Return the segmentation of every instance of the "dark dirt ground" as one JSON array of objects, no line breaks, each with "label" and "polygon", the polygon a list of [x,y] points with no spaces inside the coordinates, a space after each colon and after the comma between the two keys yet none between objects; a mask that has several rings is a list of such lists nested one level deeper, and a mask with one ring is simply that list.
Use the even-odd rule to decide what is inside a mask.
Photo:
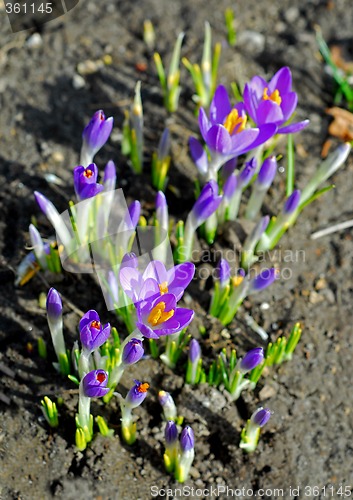
[{"label": "dark dirt ground", "polygon": [[[225,41],[223,14],[230,0],[201,0],[82,1],[71,13],[40,28],[42,43],[39,47],[29,47],[30,32],[12,34],[4,11],[0,19],[0,140],[0,362],[15,372],[14,378],[1,373],[2,391],[11,404],[0,401],[0,499],[45,499],[54,496],[67,499],[148,499],[152,484],[161,488],[178,486],[164,472],[162,461],[162,424],[156,393],[162,387],[175,393],[179,411],[193,427],[196,435],[196,459],[187,485],[202,488],[220,484],[235,488],[284,488],[283,497],[269,492],[264,498],[293,498],[288,487],[301,487],[300,498],[314,498],[304,486],[353,485],[353,422],[351,378],[352,348],[352,238],[350,230],[314,241],[309,239],[310,232],[353,216],[352,160],[333,178],[337,188],[307,209],[299,222],[283,240],[282,250],[304,251],[297,262],[280,264],[291,270],[292,278],[279,281],[248,304],[254,316],[274,338],[298,320],[304,325],[304,334],[293,360],[274,371],[260,383],[254,395],[246,394],[240,405],[231,404],[224,393],[208,387],[183,387],[181,366],[176,375],[155,361],[139,362],[137,375],[151,382],[151,393],[139,413],[140,438],[133,448],[123,445],[117,433],[111,441],[98,436],[84,454],[74,450],[74,416],[77,399],[70,383],[58,378],[50,364],[25,348],[40,336],[49,338],[44,314],[38,306],[38,293],[48,291],[38,276],[23,288],[15,288],[13,270],[25,254],[31,215],[38,217],[43,236],[50,236],[52,231],[34,203],[33,192],[36,188],[48,196],[63,211],[72,193],[71,170],[77,164],[82,128],[92,113],[100,108],[115,118],[115,133],[96,161],[101,165],[112,157],[119,167],[119,183],[130,199],[141,199],[146,216],[151,213],[154,194],[148,175],[133,177],[119,149],[123,110],[133,92],[135,81],[141,78],[146,124],[146,168],[166,119],[171,127],[174,145],[170,183],[180,189],[176,193],[166,192],[174,216],[184,216],[192,204],[194,169],[186,147],[190,133],[197,133],[197,124],[190,101],[191,83],[184,69],[181,76],[185,86],[178,112],[169,119],[161,104],[161,96],[152,61],[141,38],[143,19],[152,19],[157,35],[157,47],[163,57],[169,54],[179,30],[187,33],[182,53],[193,60],[201,58],[204,20],[210,21],[215,40]],[[332,103],[330,83],[318,55],[313,27],[319,23],[327,40],[338,40],[352,49],[353,8],[351,0],[311,1],[250,0],[232,5],[237,13],[238,44],[235,50],[224,45],[219,80],[227,85],[234,79],[242,83],[257,72],[269,78],[281,65],[290,65],[299,97],[298,118],[310,117],[311,127],[295,138],[301,147],[297,162],[297,187],[303,186],[316,167],[328,124],[324,109]],[[99,289],[86,277],[69,276],[55,286],[81,310],[96,308],[106,320],[115,321],[105,310]],[[245,419],[260,402],[275,412],[263,434],[257,451],[248,457],[238,448],[239,434]],[[197,336],[197,324],[204,323],[209,330],[202,347],[208,357],[229,341],[218,323],[205,316],[209,291],[200,292],[197,281],[189,292],[199,317],[190,331]],[[41,418],[40,400],[43,395],[63,396],[59,431],[51,432]],[[99,59],[106,54],[112,55],[112,64],[84,77],[84,87],[78,90],[72,85],[78,62]],[[232,322],[228,330],[240,353],[259,342],[240,320]],[[101,411],[115,429],[119,426],[119,415],[115,403],[104,409],[100,402],[93,404],[93,412]],[[283,196],[284,179],[279,175],[267,204],[273,208]],[[74,338],[79,317],[67,306],[65,320],[71,343]],[[64,182],[62,186],[47,185],[43,174],[53,172]],[[338,494],[322,493],[315,498],[341,498]],[[147,62],[147,70],[140,73],[135,65]],[[123,380],[123,387],[129,387],[131,372]],[[257,307],[265,301],[271,305],[266,311]],[[257,43],[247,29],[257,32]]]}]

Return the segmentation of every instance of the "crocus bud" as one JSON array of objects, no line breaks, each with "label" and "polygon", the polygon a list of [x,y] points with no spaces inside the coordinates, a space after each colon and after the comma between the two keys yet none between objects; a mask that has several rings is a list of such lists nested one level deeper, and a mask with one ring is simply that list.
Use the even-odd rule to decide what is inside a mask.
[{"label": "crocus bud", "polygon": [[299,206],[301,194],[299,190],[294,190],[292,194],[288,197],[285,203],[283,210],[284,214],[289,215],[293,214]]},{"label": "crocus bud", "polygon": [[242,189],[246,187],[248,185],[256,171],[257,162],[255,158],[252,158],[248,163],[247,161],[245,165],[243,168],[240,172],[238,176],[239,185],[240,185]]},{"label": "crocus bud", "polygon": [[256,448],[259,440],[260,434],[260,429],[267,423],[271,416],[271,411],[267,408],[263,408],[261,407],[254,412],[244,428],[241,433],[241,437],[240,448],[244,449],[247,453],[253,452]]},{"label": "crocus bud", "polygon": [[140,360],[144,354],[144,350],[142,341],[138,339],[133,338],[125,345],[122,356],[122,360],[124,364],[130,365],[134,364]]},{"label": "crocus bud", "polygon": [[136,380],[135,379],[135,384],[130,390],[127,395],[125,399],[125,403],[128,408],[132,409],[137,407],[142,404],[147,395],[147,392],[149,388],[149,384],[147,383],[141,383],[140,381]]},{"label": "crocus bud", "polygon": [[67,376],[70,371],[70,366],[68,358],[63,334],[62,303],[59,293],[53,288],[51,288],[48,293],[47,298],[46,305],[48,325],[50,331],[54,349],[59,363],[60,372]]},{"label": "crocus bud", "polygon": [[100,346],[104,344],[108,338],[110,334],[111,328],[109,322],[103,327],[100,321],[99,316],[97,312],[93,310],[89,310],[82,318],[79,323],[80,337],[81,342],[84,350],[91,352],[97,350]]},{"label": "crocus bud", "polygon": [[237,164],[237,157],[236,157],[227,161],[223,166],[221,172],[222,177],[224,180],[225,181],[228,179],[231,174],[233,174],[236,168]]},{"label": "crocus bud", "polygon": [[277,162],[275,156],[271,156],[266,158],[261,167],[256,181],[257,188],[265,189],[267,190],[271,185],[273,181],[277,171]]},{"label": "crocus bud", "polygon": [[177,416],[177,410],[174,401],[172,397],[168,392],[161,390],[158,395],[159,403],[161,404],[163,411],[164,416],[167,421],[171,420],[175,420]]},{"label": "crocus bud", "polygon": [[135,253],[133,252],[127,252],[122,259],[121,263],[120,268],[121,269],[125,267],[137,268],[138,266],[138,259]]},{"label": "crocus bud", "polygon": [[275,268],[271,268],[269,269],[265,269],[260,272],[257,276],[251,279],[250,284],[249,290],[248,294],[255,293],[264,289],[271,285],[275,280],[279,271]]},{"label": "crocus bud", "polygon": [[261,363],[263,362],[264,358],[264,353],[263,348],[259,347],[260,348],[255,348],[247,352],[240,362],[239,366],[239,370],[243,373],[246,373],[252,370]]},{"label": "crocus bud", "polygon": [[110,191],[115,189],[117,176],[116,173],[116,168],[115,164],[111,159],[106,165],[104,172],[103,182],[104,190],[106,191]]},{"label": "crocus bud", "polygon": [[29,229],[29,233],[32,247],[37,261],[42,269],[47,269],[48,265],[46,257],[45,246],[39,232],[36,227],[32,224],[30,224]]},{"label": "crocus bud", "polygon": [[82,135],[83,141],[81,153],[81,158],[86,158],[90,160],[88,162],[82,161],[83,164],[86,165],[91,162],[95,155],[107,141],[111,133],[113,125],[113,117],[106,118],[102,110],[98,110],[93,116],[91,120],[84,130]]},{"label": "crocus bud", "polygon": [[187,479],[194,457],[194,434],[190,426],[186,426],[183,430],[181,434],[180,441],[180,450],[181,452],[178,458],[177,464],[175,472],[175,476],[176,480],[182,483]]},{"label": "crocus bud", "polygon": [[208,169],[208,160],[206,151],[197,139],[193,137],[190,137],[189,142],[190,153],[200,175],[202,176],[206,176]]},{"label": "crocus bud", "polygon": [[192,225],[195,229],[198,227],[216,211],[223,197],[218,196],[218,186],[215,180],[211,180],[204,186],[197,200],[194,205],[190,215],[192,216]]},{"label": "crocus bud", "polygon": [[217,274],[222,288],[228,284],[230,276],[230,267],[228,262],[226,259],[222,258],[219,263],[217,267]]},{"label": "crocus bud", "polygon": [[87,199],[95,196],[99,193],[103,191],[104,186],[98,183],[97,182],[98,174],[98,170],[97,166],[93,163],[86,167],[80,166],[75,167],[73,172],[74,182],[74,186],[76,194],[79,200]]},{"label": "crocus bud", "polygon": [[237,187],[238,183],[238,179],[236,174],[232,173],[227,179],[224,184],[223,190],[225,198],[229,200],[230,199],[231,199]]},{"label": "crocus bud", "polygon": [[261,407],[254,412],[251,417],[251,422],[257,426],[261,428],[268,422],[270,418],[272,413],[270,409]]},{"label": "crocus bud", "polygon": [[162,161],[169,155],[170,147],[170,133],[168,128],[165,128],[163,132],[159,142],[157,155],[159,160]]},{"label": "crocus bud", "polygon": [[191,363],[197,363],[201,356],[201,350],[199,342],[195,339],[192,339],[190,343],[189,352],[189,359]]},{"label": "crocus bud", "polygon": [[34,194],[37,204],[38,202],[39,207],[44,214],[52,224],[57,234],[57,238],[59,239],[66,249],[70,246],[72,239],[71,235],[63,220],[63,219],[53,204],[43,195],[39,192],[35,191]]},{"label": "crocus bud", "polygon": [[56,289],[52,287],[49,291],[47,297],[46,306],[48,321],[52,322],[57,321],[62,317],[62,310],[63,308],[61,299],[59,294]]},{"label": "crocus bud", "polygon": [[158,191],[156,198],[155,207],[156,205],[156,219],[158,220],[159,226],[165,230],[168,230],[168,208],[165,196],[163,192],[162,191]]},{"label": "crocus bud", "polygon": [[180,440],[180,445],[182,452],[189,452],[189,451],[194,449],[194,434],[192,428],[189,426],[187,426],[182,430]]},{"label": "crocus bud", "polygon": [[174,421],[171,420],[167,422],[165,429],[165,437],[166,445],[167,447],[172,445],[175,444],[178,438],[178,432],[177,427]]},{"label": "crocus bud", "polygon": [[95,370],[86,374],[81,381],[84,395],[89,398],[96,397],[103,397],[108,393],[110,389],[106,387],[108,380],[108,374],[103,370]]},{"label": "crocus bud", "polygon": [[129,229],[135,228],[133,229],[135,229],[139,221],[141,210],[141,206],[139,201],[134,201],[128,206],[129,219],[127,222]]}]

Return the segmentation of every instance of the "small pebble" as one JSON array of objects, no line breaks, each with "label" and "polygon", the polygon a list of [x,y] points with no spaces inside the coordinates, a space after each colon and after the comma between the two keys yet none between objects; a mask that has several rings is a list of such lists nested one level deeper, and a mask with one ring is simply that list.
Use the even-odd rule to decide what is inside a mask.
[{"label": "small pebble", "polygon": [[43,42],[41,35],[38,33],[34,33],[33,35],[28,38],[25,45],[29,48],[34,49],[38,48],[42,46]]},{"label": "small pebble", "polygon": [[259,54],[263,52],[265,47],[265,36],[258,32],[250,30],[245,30],[239,34],[238,39],[238,45],[247,53],[253,55]]},{"label": "small pebble", "polygon": [[80,75],[76,73],[75,73],[72,79],[72,85],[74,89],[79,90],[85,87],[86,83],[84,78]]},{"label": "small pebble", "polygon": [[294,23],[298,18],[300,16],[300,12],[298,8],[294,6],[292,6],[285,11],[284,16],[285,20],[290,24]]},{"label": "small pebble", "polygon": [[270,308],[270,304],[266,302],[262,303],[260,306],[260,310],[265,311],[269,309]]}]

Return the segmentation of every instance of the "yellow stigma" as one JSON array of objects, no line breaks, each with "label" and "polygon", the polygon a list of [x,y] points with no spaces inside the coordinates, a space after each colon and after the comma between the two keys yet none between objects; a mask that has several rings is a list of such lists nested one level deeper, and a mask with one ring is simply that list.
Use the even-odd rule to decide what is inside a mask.
[{"label": "yellow stigma", "polygon": [[99,321],[94,320],[93,322],[92,320],[91,327],[99,330],[101,327],[101,325]]},{"label": "yellow stigma", "polygon": [[156,326],[162,324],[173,316],[175,311],[173,309],[169,311],[164,312],[166,306],[165,302],[159,302],[152,310],[148,318],[148,323],[152,326]]},{"label": "yellow stigma", "polygon": [[164,293],[168,293],[168,285],[167,281],[165,281],[161,283],[160,282],[159,287],[161,295],[166,294]]},{"label": "yellow stigma", "polygon": [[244,130],[246,125],[247,119],[246,115],[242,117],[243,116],[239,116],[237,109],[232,109],[232,110],[227,116],[225,119],[223,124],[225,128],[226,128],[230,135],[234,133],[238,133]]},{"label": "yellow stigma", "polygon": [[263,100],[270,100],[274,102],[279,105],[281,104],[282,100],[282,99],[278,90],[277,89],[269,95],[268,94],[268,88],[266,87],[263,92]]},{"label": "yellow stigma", "polygon": [[91,178],[93,175],[93,171],[90,169],[85,169],[84,174],[85,177],[87,178]]},{"label": "yellow stigma", "polygon": [[242,282],[244,278],[242,278],[244,277],[240,275],[238,276],[234,276],[232,279],[232,283],[234,287],[235,287],[239,286]]}]

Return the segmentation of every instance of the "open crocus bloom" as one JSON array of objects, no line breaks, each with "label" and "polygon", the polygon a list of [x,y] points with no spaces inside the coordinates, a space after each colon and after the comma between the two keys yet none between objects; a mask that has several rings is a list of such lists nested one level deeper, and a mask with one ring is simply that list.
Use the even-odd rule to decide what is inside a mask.
[{"label": "open crocus bloom", "polygon": [[154,299],[143,301],[137,304],[137,320],[136,325],[144,337],[158,339],[159,337],[176,333],[188,326],[194,315],[194,311],[192,310],[177,307],[177,301],[175,295],[170,293],[166,293]]},{"label": "open crocus bloom", "polygon": [[182,296],[185,289],[189,284],[193,277],[195,272],[195,268],[194,264],[187,262],[173,267],[167,271],[162,261],[151,261],[147,266],[143,274],[134,266],[135,261],[131,261],[131,267],[127,261],[124,266],[120,270],[119,276],[122,287],[127,295],[135,304],[142,300],[146,300],[150,298],[161,296],[165,294],[173,294],[178,302]]},{"label": "open crocus bloom", "polygon": [[277,132],[282,134],[298,132],[304,128],[309,124],[309,119],[304,121],[283,126],[291,117],[296,109],[298,97],[296,93],[292,91],[292,76],[289,67],[283,67],[272,78],[269,83],[259,76],[253,77],[250,82],[245,85],[243,98],[246,111],[259,128],[265,124],[275,124],[278,128]]},{"label": "open crocus bloom", "polygon": [[247,127],[247,119],[246,110],[243,103],[239,103],[232,108],[226,89],[221,85],[216,88],[215,94],[210,106],[209,118],[204,109],[200,107],[199,118],[199,123],[200,131],[205,142],[210,151],[212,159],[211,165],[207,167],[206,160],[201,150],[202,147],[194,137],[189,144],[192,156],[194,160],[199,166],[199,170],[204,172],[208,168],[216,171],[227,161],[235,157],[239,156],[264,143],[276,133],[277,127],[273,123],[263,124],[257,128]]},{"label": "open crocus bloom", "polygon": [[99,316],[97,312],[93,310],[89,310],[81,319],[79,325],[80,334],[80,338],[83,348],[87,351],[92,352],[97,349],[106,342],[110,334],[111,328],[109,323],[103,326],[100,321]]},{"label": "open crocus bloom", "polygon": [[98,183],[97,184],[98,171],[98,167],[93,163],[88,166],[89,167],[79,166],[75,167],[73,174],[74,178],[74,185],[76,194],[79,200],[82,200],[96,196],[96,195],[104,190],[104,186]]},{"label": "open crocus bloom", "polygon": [[238,156],[263,143],[275,133],[275,127],[269,126],[258,128],[247,128],[247,119],[246,110],[243,103],[239,103],[233,107],[230,102],[227,91],[224,86],[220,85],[217,88],[213,99],[210,106],[209,119],[203,108],[200,109],[199,118],[199,124],[201,133],[208,147],[215,152],[232,157]]}]

